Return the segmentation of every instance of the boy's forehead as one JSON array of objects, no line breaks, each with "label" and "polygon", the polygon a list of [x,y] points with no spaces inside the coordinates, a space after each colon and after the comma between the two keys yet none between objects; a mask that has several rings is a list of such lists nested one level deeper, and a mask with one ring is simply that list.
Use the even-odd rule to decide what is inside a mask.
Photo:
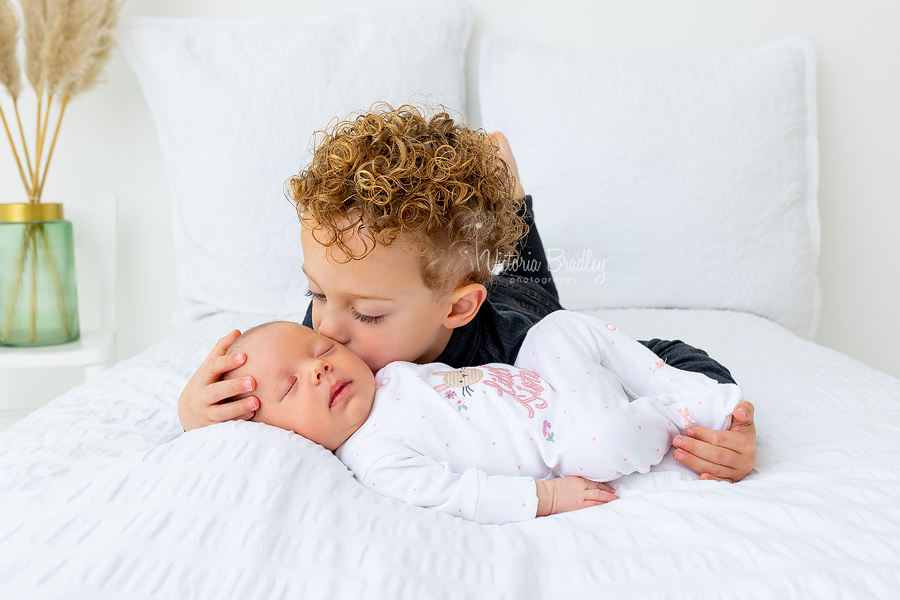
[{"label": "boy's forehead", "polygon": [[[304,226],[303,240],[304,244],[304,262],[302,268],[308,279],[320,287],[326,285],[339,288],[342,293],[358,299],[370,299],[388,301],[396,300],[396,292],[406,289],[417,289],[425,286],[418,258],[411,251],[411,244],[403,240],[396,240],[390,245],[376,244],[373,250],[361,258],[348,260],[345,254],[335,246],[327,247],[319,243]],[[362,253],[364,246],[358,235],[353,235],[348,244],[350,251]]]}]

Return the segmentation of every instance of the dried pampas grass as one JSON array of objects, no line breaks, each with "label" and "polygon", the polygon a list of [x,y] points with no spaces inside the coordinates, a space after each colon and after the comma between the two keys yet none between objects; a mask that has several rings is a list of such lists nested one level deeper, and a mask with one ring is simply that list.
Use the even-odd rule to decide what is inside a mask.
[{"label": "dried pampas grass", "polygon": [[[28,170],[27,175],[22,168],[15,145],[9,136],[31,202],[39,202],[62,119],[69,99],[90,89],[98,83],[115,44],[114,35],[122,0],[19,0],[25,52],[24,69],[26,78],[36,94],[37,102],[36,136],[33,167],[20,121],[19,128]],[[21,91],[21,69],[17,49],[19,37],[19,20],[9,0],[0,0],[0,82],[8,89],[15,103]],[[50,126],[50,113],[54,100],[59,109],[46,161],[42,166],[45,139]]]},{"label": "dried pampas grass", "polygon": [[[91,76],[95,82],[112,48],[112,33],[117,22],[118,0],[71,0],[65,1],[49,1],[46,33],[41,50],[44,79],[48,95],[73,95],[90,87],[85,81]],[[25,0],[35,2],[45,0]]]},{"label": "dried pampas grass", "polygon": [[9,0],[0,0],[0,82],[7,90],[15,102],[22,90],[21,71],[17,48],[18,42],[19,18]]}]

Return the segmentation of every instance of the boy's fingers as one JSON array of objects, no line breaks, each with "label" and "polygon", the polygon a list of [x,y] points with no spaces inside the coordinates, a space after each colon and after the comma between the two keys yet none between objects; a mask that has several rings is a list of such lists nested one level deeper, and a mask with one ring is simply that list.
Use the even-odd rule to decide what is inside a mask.
[{"label": "boy's fingers", "polygon": [[[690,427],[687,431],[689,437],[679,436],[675,439],[693,439],[713,447],[739,455],[749,455],[755,452],[755,430],[745,429],[722,431],[700,427]],[[720,462],[712,457],[703,455],[714,462]],[[721,457],[727,461],[727,452]],[[730,461],[721,464],[732,464]]]},{"label": "boy's fingers", "polygon": [[242,419],[249,414],[247,418],[251,418],[258,405],[255,397],[251,397],[240,400],[225,403],[211,407],[210,416],[213,422],[223,422],[238,419]]},{"label": "boy's fingers", "polygon": [[732,428],[737,424],[746,426],[753,423],[753,417],[755,410],[754,406],[749,401],[741,401],[735,408],[732,417],[733,417]]},{"label": "boy's fingers", "polygon": [[212,351],[208,355],[208,359],[216,356],[220,356],[224,355],[228,348],[240,335],[240,330],[235,329],[225,336],[219,339]]},{"label": "boy's fingers", "polygon": [[255,380],[251,377],[242,377],[228,380],[218,381],[207,386],[204,390],[204,398],[207,405],[215,404],[229,399],[240,394],[252,391],[255,387]]},{"label": "boy's fingers", "polygon": [[234,354],[227,354],[223,356],[215,357],[210,358],[207,365],[207,370],[210,375],[215,375],[216,380],[222,375],[243,365],[246,361],[246,354],[242,352]]},{"label": "boy's fingers", "polygon": [[722,479],[733,481],[735,470],[729,466],[707,460],[682,448],[678,448],[673,454],[673,458],[700,474],[709,474]]}]

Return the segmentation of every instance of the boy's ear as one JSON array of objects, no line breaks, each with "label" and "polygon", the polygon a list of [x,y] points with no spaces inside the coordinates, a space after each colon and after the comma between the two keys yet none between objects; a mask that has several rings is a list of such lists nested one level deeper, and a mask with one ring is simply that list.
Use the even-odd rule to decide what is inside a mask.
[{"label": "boy's ear", "polygon": [[458,287],[448,294],[449,310],[443,321],[442,325],[450,330],[467,324],[474,318],[486,298],[486,287],[477,283],[473,283]]}]

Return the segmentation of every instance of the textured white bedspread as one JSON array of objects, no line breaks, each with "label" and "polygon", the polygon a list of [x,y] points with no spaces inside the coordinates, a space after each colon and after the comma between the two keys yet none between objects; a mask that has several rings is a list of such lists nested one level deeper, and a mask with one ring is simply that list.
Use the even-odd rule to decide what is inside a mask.
[{"label": "textured white bedspread", "polygon": [[293,434],[256,423],[228,423],[182,434],[175,408],[182,387],[218,337],[233,327],[245,327],[272,317],[219,314],[195,324],[64,395],[0,435],[0,599],[77,598],[108,599],[157,598],[491,598],[702,597],[895,598],[900,590],[900,381],[798,337],[760,317],[724,311],[605,311],[601,315],[635,337],[682,338],[727,364],[756,408],[759,450],[756,470],[738,485],[700,481],[668,460],[648,474],[628,476],[618,484],[622,499],[608,505],[514,525],[482,526],[387,499],[363,489],[333,455]]}]

